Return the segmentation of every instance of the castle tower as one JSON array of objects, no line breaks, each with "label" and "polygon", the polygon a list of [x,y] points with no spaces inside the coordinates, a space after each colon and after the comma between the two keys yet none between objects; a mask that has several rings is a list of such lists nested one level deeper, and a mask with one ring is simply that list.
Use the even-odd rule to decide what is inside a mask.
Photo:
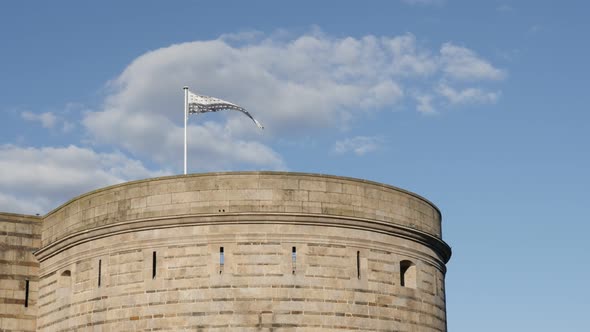
[{"label": "castle tower", "polygon": [[441,238],[441,214],[434,205],[420,196],[392,186],[357,179],[313,174],[277,172],[234,172],[174,176],[130,182],[97,190],[73,199],[43,217],[40,226],[41,242],[35,256],[39,263],[37,291],[30,316],[36,317],[36,331],[96,330],[111,331],[181,330],[206,331],[330,331],[343,330],[400,331],[446,331],[446,316],[444,278],[451,249]]}]

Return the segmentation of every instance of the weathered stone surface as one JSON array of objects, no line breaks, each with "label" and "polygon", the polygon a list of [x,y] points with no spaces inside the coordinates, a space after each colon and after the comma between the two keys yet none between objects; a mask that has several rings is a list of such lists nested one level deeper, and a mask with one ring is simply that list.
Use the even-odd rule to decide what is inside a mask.
[{"label": "weathered stone surface", "polygon": [[[4,213],[0,213],[0,331],[36,331],[39,276],[39,263],[33,254],[34,251],[40,248],[41,240],[41,217]],[[27,281],[28,283],[28,295],[27,292]]]},{"label": "weathered stone surface", "polygon": [[[331,331],[354,330],[390,331],[446,331],[444,282],[445,266],[451,250],[441,239],[441,218],[438,209],[424,198],[395,187],[362,180],[313,174],[274,172],[239,172],[188,175],[142,180],[105,188],[78,197],[58,208],[34,223],[41,238],[32,243],[25,237],[6,241],[41,247],[35,254],[40,263],[38,288],[31,313],[17,329],[26,330],[23,324],[32,324],[31,331],[44,331],[213,330],[260,331]],[[399,264],[409,260],[413,265],[411,277]],[[11,317],[0,329],[15,330],[15,321]],[[35,227],[26,228],[22,222],[23,232],[35,233]],[[0,223],[14,233],[15,225]],[[8,288],[18,288],[20,284],[7,282]],[[402,285],[403,274],[409,285]],[[15,267],[11,273],[22,271]]]}]

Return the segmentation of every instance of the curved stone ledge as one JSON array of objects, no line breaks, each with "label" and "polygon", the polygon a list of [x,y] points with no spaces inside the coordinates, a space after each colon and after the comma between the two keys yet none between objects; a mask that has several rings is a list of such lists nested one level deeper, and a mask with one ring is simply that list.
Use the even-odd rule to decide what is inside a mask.
[{"label": "curved stone ledge", "polygon": [[441,239],[441,216],[439,210],[432,203],[418,195],[399,188],[365,180],[316,174],[276,172],[237,172],[233,173],[212,173],[165,177],[131,182],[117,185],[94,191],[71,200],[44,217],[43,228],[44,235],[42,245],[46,246],[74,233],[127,220],[201,214],[262,213],[299,213],[337,216],[375,220],[414,229]]},{"label": "curved stone ledge", "polygon": [[271,213],[265,214],[238,213],[221,215],[217,214],[182,216],[172,216],[165,218],[137,219],[108,225],[73,233],[35,252],[35,254],[40,261],[44,261],[49,258],[79,244],[114,235],[140,231],[166,228],[211,225],[246,224],[292,224],[304,226],[321,226],[346,228],[370,231],[410,240],[426,246],[435,252],[441,262],[440,266],[444,269],[444,265],[448,262],[451,256],[451,248],[443,241],[427,233],[393,224],[358,218],[344,218],[339,216],[304,214],[275,214]]}]

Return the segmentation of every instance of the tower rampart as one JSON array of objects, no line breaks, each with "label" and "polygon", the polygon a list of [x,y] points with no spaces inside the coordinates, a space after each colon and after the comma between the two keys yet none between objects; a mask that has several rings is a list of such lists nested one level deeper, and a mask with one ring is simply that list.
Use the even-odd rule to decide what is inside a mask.
[{"label": "tower rampart", "polygon": [[35,253],[40,263],[37,331],[69,331],[100,328],[105,331],[156,330],[212,330],[260,331],[301,330],[446,331],[444,276],[451,251],[441,237],[441,214],[434,205],[420,196],[392,186],[356,179],[314,174],[278,172],[234,172],[165,177],[131,182],[94,191],[71,200],[43,217],[41,248]]}]

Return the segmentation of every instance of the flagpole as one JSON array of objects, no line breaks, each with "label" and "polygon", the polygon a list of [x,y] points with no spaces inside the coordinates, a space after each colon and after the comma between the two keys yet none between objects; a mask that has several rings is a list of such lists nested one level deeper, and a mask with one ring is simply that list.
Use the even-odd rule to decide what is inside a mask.
[{"label": "flagpole", "polygon": [[187,172],[187,130],[188,110],[188,87],[184,85],[184,139],[184,173],[186,176]]}]

